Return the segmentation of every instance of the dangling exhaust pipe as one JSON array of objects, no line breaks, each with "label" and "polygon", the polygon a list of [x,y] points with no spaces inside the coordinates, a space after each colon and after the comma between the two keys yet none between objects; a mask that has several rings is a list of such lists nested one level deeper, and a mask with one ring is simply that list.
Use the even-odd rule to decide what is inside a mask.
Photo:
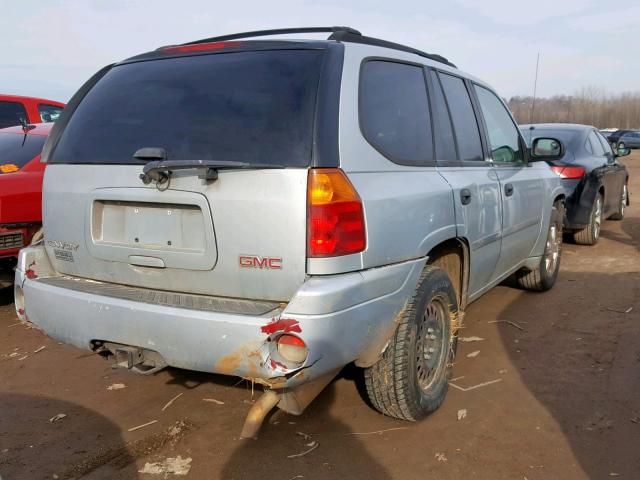
[{"label": "dangling exhaust pipe", "polygon": [[277,405],[280,409],[288,413],[295,415],[301,415],[305,409],[330,382],[340,371],[339,369],[321,376],[310,382],[291,388],[285,388],[277,391],[273,390],[266,390],[250,409],[243,426],[240,438],[256,438],[259,430],[267,414]]},{"label": "dangling exhaust pipe", "polygon": [[249,411],[244,423],[241,433],[240,438],[245,439],[252,438],[256,438],[259,430],[267,414],[277,405],[280,400],[280,395],[272,390],[266,390],[263,394],[254,404]]}]

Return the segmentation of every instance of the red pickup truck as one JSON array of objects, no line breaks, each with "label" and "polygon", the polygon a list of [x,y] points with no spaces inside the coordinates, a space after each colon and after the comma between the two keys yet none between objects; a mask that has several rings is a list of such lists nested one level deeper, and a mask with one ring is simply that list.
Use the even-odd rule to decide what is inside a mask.
[{"label": "red pickup truck", "polygon": [[0,288],[9,287],[13,282],[13,271],[20,248],[30,243],[33,236],[41,226],[42,213],[41,208],[42,184],[46,164],[40,163],[40,153],[53,124],[49,123],[34,124],[24,128],[20,126],[0,129]]},{"label": "red pickup truck", "polygon": [[30,97],[0,94],[0,128],[14,126],[24,124],[31,124],[53,122],[57,119],[64,108],[65,104],[52,100]]}]

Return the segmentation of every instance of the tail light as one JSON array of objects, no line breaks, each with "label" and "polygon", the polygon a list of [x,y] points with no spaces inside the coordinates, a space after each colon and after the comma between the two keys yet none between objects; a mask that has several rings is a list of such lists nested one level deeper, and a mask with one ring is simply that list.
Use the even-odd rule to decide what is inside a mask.
[{"label": "tail light", "polygon": [[284,334],[277,338],[277,348],[279,353],[285,361],[295,364],[302,364],[306,359],[308,355],[308,348],[303,340],[296,336],[287,334]]},{"label": "tail light", "polygon": [[308,257],[331,257],[351,254],[363,251],[366,246],[366,233],[362,202],[354,187],[341,169],[310,169],[308,179]]},{"label": "tail light", "polygon": [[585,172],[585,168],[578,166],[552,166],[551,168],[560,178],[565,179],[580,179],[584,176]]}]

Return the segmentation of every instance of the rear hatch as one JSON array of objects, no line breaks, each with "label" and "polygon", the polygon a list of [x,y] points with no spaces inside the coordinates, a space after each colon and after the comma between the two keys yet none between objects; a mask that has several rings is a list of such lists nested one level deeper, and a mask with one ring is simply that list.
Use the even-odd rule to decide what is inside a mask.
[{"label": "rear hatch", "polygon": [[[312,156],[317,92],[325,53],[324,49],[266,49],[251,51],[210,52],[196,49],[190,54],[143,57],[114,66],[85,94],[51,147],[44,183],[43,219],[47,252],[57,271],[71,276],[166,291],[240,298],[288,301],[304,280],[306,255],[306,182]],[[216,168],[165,169],[159,173],[168,177],[168,181],[144,183],[140,177],[145,165],[162,157],[133,158],[140,149],[162,152],[168,162],[184,162],[183,167],[208,163]]]}]

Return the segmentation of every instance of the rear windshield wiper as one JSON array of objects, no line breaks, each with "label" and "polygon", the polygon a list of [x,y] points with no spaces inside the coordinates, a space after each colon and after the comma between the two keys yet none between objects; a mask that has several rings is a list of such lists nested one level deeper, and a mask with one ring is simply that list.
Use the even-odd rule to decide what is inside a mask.
[{"label": "rear windshield wiper", "polygon": [[161,148],[144,148],[139,150],[134,154],[134,158],[141,160],[154,160],[148,162],[143,169],[143,173],[139,175],[144,184],[148,184],[152,181],[161,184],[166,182],[173,171],[182,170],[193,170],[198,171],[198,178],[210,182],[218,179],[218,169],[279,169],[286,168],[282,165],[262,163],[244,162],[220,160],[167,160],[165,151]]}]

